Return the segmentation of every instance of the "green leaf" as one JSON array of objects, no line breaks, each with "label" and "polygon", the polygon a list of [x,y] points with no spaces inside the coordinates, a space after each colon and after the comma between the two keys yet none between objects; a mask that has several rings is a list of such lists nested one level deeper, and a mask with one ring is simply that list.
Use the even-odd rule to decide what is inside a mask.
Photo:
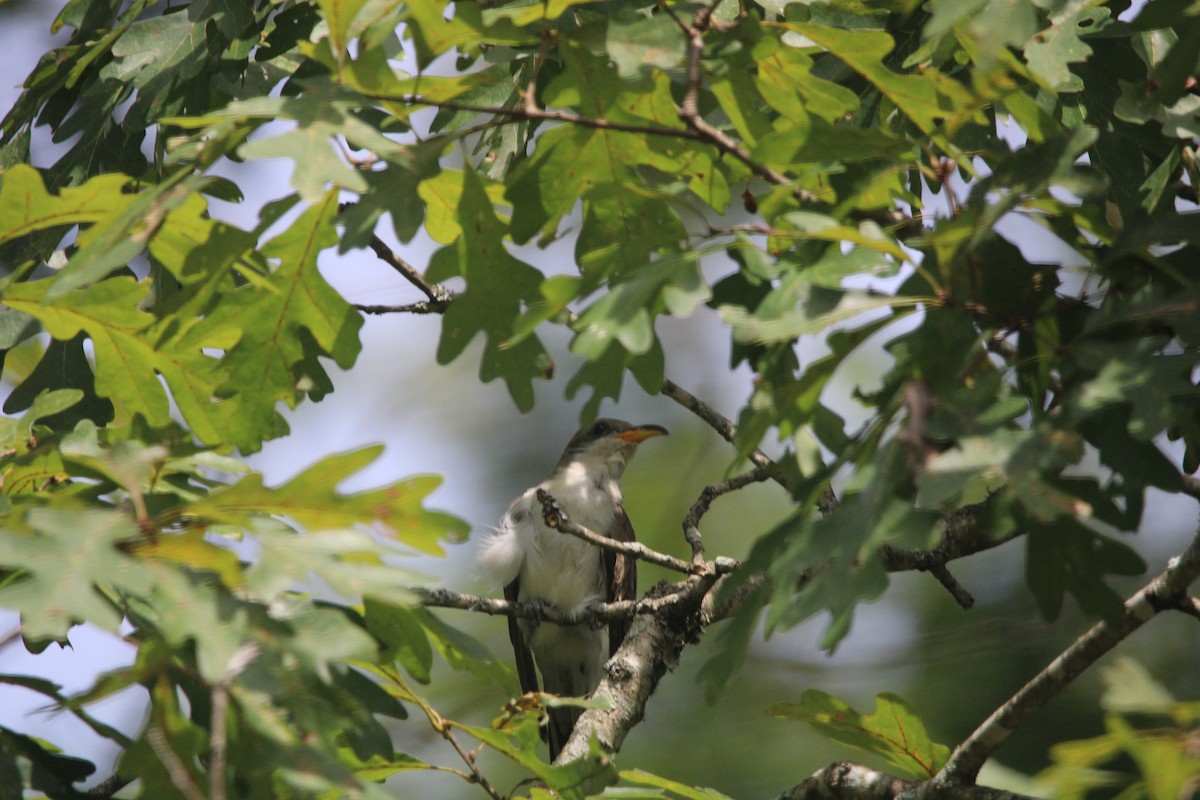
[{"label": "green leaf", "polygon": [[[427,234],[437,242],[447,245],[454,243],[463,232],[458,213],[462,199],[465,176],[461,170],[443,169],[436,175],[420,183],[418,193],[426,208],[424,224]],[[479,178],[488,199],[493,205],[499,205],[504,199],[504,188],[503,184]]]},{"label": "green leaf", "polygon": [[[331,357],[343,370],[353,364],[362,345],[357,337],[363,318],[324,280],[317,267],[318,254],[338,241],[332,222],[337,209],[337,193],[331,191],[317,204],[306,210],[288,229],[264,245],[262,254],[278,264],[261,289],[246,287],[225,297],[204,322],[206,330],[241,330],[241,335],[220,362],[228,376],[216,392],[234,398],[238,429],[227,434],[245,453],[257,449],[262,439],[286,433],[286,425],[274,407],[279,400],[295,407],[304,388],[315,379],[307,374],[319,355]],[[315,377],[327,380],[322,373]]]},{"label": "green leaf", "polygon": [[[683,174],[682,158],[693,149],[685,143],[668,140],[658,143],[628,132],[580,126],[561,126],[538,136],[535,155],[509,179],[508,197],[513,206],[512,237],[522,243],[535,235],[554,236],[560,221],[582,199],[584,203],[584,222],[576,247],[576,259],[580,267],[597,279],[624,266],[644,263],[659,246],[679,241],[684,232],[679,220],[665,204],[641,192],[628,190],[631,183],[637,183],[634,170],[643,164],[666,174]],[[609,71],[602,60],[570,41],[561,50],[565,68],[546,89],[546,104],[577,109],[582,116],[678,130],[681,126],[665,75],[654,81],[648,93],[634,92]]]},{"label": "green leaf", "polygon": [[1031,72],[1056,91],[1075,92],[1084,89],[1084,81],[1069,71],[1067,64],[1086,61],[1093,51],[1080,37],[1081,34],[1092,34],[1104,29],[1111,20],[1112,12],[1109,8],[1078,8],[1079,4],[1071,4],[1059,12],[1050,15],[1050,26],[1032,37],[1024,46],[1024,53]]},{"label": "green leaf", "polygon": [[80,334],[69,340],[52,339],[38,364],[25,380],[13,390],[4,403],[5,413],[16,413],[32,407],[38,396],[47,391],[78,391],[80,400],[45,418],[43,423],[55,430],[71,430],[81,419],[88,419],[101,426],[113,420],[114,412],[112,403],[96,393],[94,376],[84,348],[84,335]]},{"label": "green leaf", "polygon": [[133,520],[119,512],[98,510],[79,511],[38,508],[29,511],[25,520],[34,532],[7,531],[0,539],[0,565],[25,571],[25,579],[0,587],[0,604],[21,612],[23,637],[29,642],[65,641],[69,629],[76,623],[90,622],[105,630],[117,632],[122,617],[102,591],[109,586],[139,594],[147,593],[153,585],[153,577],[145,567],[122,552],[122,547],[137,540],[139,534]]},{"label": "green leaf", "polygon": [[359,13],[366,4],[367,0],[318,0],[325,20],[328,24],[331,41],[336,57],[340,60],[345,52],[350,38],[349,31]]},{"label": "green leaf", "polygon": [[119,277],[73,292],[51,304],[45,299],[52,282],[44,280],[10,286],[4,293],[4,302],[11,307],[26,311],[41,321],[49,333],[59,339],[71,340],[85,330],[94,344],[96,355],[96,391],[111,400],[118,398],[124,407],[143,416],[154,425],[164,425],[168,420],[166,395],[155,374],[156,354],[152,345],[140,335],[153,321],[153,317],[138,308],[145,294],[146,288],[130,278]]},{"label": "green leaf", "polygon": [[[638,769],[634,770],[624,770],[619,773],[619,777],[622,782],[664,790],[689,800],[729,800],[728,796],[710,788],[697,788]],[[649,796],[664,797],[669,796],[660,793],[656,793]],[[618,795],[604,795],[625,797],[630,796],[624,793]]]},{"label": "green leaf", "polygon": [[[809,280],[804,273],[796,273],[783,280],[753,312],[737,306],[722,306],[717,309],[723,320],[732,327],[735,340],[740,342],[769,343],[792,340],[805,335],[813,335],[873,311],[908,307],[907,311],[921,302],[918,298],[885,296],[863,291],[830,291]],[[893,322],[900,315],[892,315]]]},{"label": "green leaf", "polygon": [[1169,714],[1176,703],[1175,698],[1145,667],[1131,657],[1123,656],[1115,659],[1112,664],[1101,668],[1101,677],[1106,688],[1101,700],[1102,706],[1108,711],[1127,714]]},{"label": "green leaf", "polygon": [[666,310],[676,317],[687,317],[701,304],[709,299],[711,293],[699,270],[699,260],[711,251],[703,250],[668,256],[628,270],[619,283],[610,284],[609,291],[580,314],[574,326],[578,333],[572,343],[572,351],[594,361],[599,359],[614,341],[633,355],[641,355],[650,350],[655,338],[651,320]]},{"label": "green leaf", "polygon": [[1026,581],[1036,600],[1043,616],[1049,620],[1055,619],[1060,611],[1064,594],[1070,593],[1085,612],[1111,621],[1117,619],[1124,610],[1122,598],[1103,580],[1106,574],[1139,575],[1145,571],[1146,564],[1132,548],[1113,539],[1098,534],[1072,518],[1064,517],[1050,523],[1029,519],[1026,540]]},{"label": "green leaf", "polygon": [[606,46],[608,53],[615,63],[621,80],[631,81],[655,69],[671,71],[683,66],[687,43],[680,26],[666,14],[655,14],[650,16],[632,15],[626,16],[618,15],[610,20],[606,30]]},{"label": "green leaf", "polygon": [[45,390],[38,394],[20,419],[0,418],[0,450],[15,450],[23,447],[32,434],[33,424],[45,418],[55,416],[77,404],[82,399],[83,393],[74,389],[63,389],[59,390]]},{"label": "green leaf", "polygon": [[[28,784],[31,789],[45,793],[49,798],[75,798],[83,795],[73,785],[84,781],[96,771],[95,765],[83,759],[61,755],[53,745],[0,725],[0,770],[17,774],[16,758],[29,762]],[[6,776],[5,791],[12,790],[14,799],[24,797],[23,782],[18,774]]]},{"label": "green leaf", "polygon": [[949,748],[931,740],[922,721],[911,706],[898,696],[890,693],[877,694],[875,712],[868,716],[862,716],[842,700],[818,690],[806,690],[797,704],[778,704],[768,708],[767,713],[774,717],[806,722],[826,737],[882,757],[895,768],[916,779],[929,779],[937,773],[949,758]]},{"label": "green leaf", "polygon": [[549,765],[538,756],[537,751],[540,741],[537,714],[520,714],[514,721],[508,721],[500,729],[477,726],[456,726],[474,738],[494,749],[530,772],[534,777],[543,782],[565,800],[580,800],[615,782],[618,775],[609,755],[604,753],[594,738],[587,756],[567,764],[556,766]]},{"label": "green leaf", "polygon": [[839,507],[818,521],[801,514],[779,526],[779,535],[789,543],[767,570],[776,591],[766,622],[767,630],[794,625],[821,611],[829,610],[833,617],[821,645],[832,650],[849,631],[856,605],[877,598],[887,589],[888,577],[878,550],[884,544],[900,549],[925,549],[934,546],[939,536],[937,512],[915,507],[909,497],[907,455],[901,443],[893,441],[883,447],[872,462],[861,466]]},{"label": "green leaf", "polygon": [[78,224],[92,224],[114,219],[134,202],[135,196],[122,192],[132,179],[122,174],[100,175],[77,187],[68,187],[53,195],[47,191],[40,172],[31,166],[20,164],[5,170],[0,188],[0,244],[40,230]]},{"label": "green leaf", "polygon": [[597,358],[586,362],[568,383],[566,391],[569,400],[582,388],[587,385],[593,390],[581,413],[582,425],[589,425],[599,413],[599,407],[604,398],[619,399],[626,369],[632,374],[645,392],[654,393],[661,389],[664,373],[664,354],[659,340],[655,336],[648,350],[642,354],[632,353],[614,342]]},{"label": "green leaf", "polygon": [[462,234],[454,244],[441,249],[433,256],[428,275],[429,279],[439,282],[457,274],[467,280],[467,289],[453,301],[444,314],[437,354],[438,363],[446,364],[457,358],[479,332],[485,335],[484,351],[479,374],[484,383],[502,377],[518,409],[529,412],[534,402],[532,380],[547,377],[552,365],[540,341],[530,335],[507,347],[523,303],[534,302],[543,276],[539,271],[509,254],[503,240],[505,229],[493,212],[479,179],[471,169],[463,172],[463,186],[459,207],[459,220],[463,225]]},{"label": "green leaf", "polygon": [[785,27],[809,40],[809,46],[817,46],[835,55],[870,82],[916,124],[924,133],[931,133],[941,119],[959,124],[974,113],[974,103],[969,92],[956,81],[940,74],[936,69],[929,69],[919,74],[902,74],[894,72],[881,62],[894,48],[894,41],[888,33],[864,30],[843,30],[811,23],[787,22]]},{"label": "green leaf", "polygon": [[251,474],[229,487],[217,490],[185,507],[187,514],[212,522],[250,527],[260,515],[279,515],[313,532],[330,532],[323,544],[302,542],[295,536],[297,549],[314,548],[314,554],[333,548],[338,537],[368,553],[377,551],[369,538],[344,529],[357,525],[376,525],[405,544],[427,553],[440,555],[442,551],[439,541],[445,537],[462,538],[467,534],[467,524],[446,514],[424,510],[421,501],[441,483],[440,478],[429,476],[412,478],[377,489],[342,495],[335,490],[339,484],[377,459],[382,450],[381,445],[341,454],[328,456],[276,488],[264,487],[261,474]]},{"label": "green leaf", "polygon": [[364,614],[367,630],[387,645],[386,658],[399,662],[413,678],[423,683],[429,683],[432,664],[432,649],[424,628],[413,611],[401,606],[368,598],[364,603]]}]

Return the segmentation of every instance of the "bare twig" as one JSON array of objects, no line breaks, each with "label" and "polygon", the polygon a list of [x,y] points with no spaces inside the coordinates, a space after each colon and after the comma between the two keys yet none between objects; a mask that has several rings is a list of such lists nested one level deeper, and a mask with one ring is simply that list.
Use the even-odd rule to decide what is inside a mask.
[{"label": "bare twig", "polygon": [[212,698],[209,775],[210,793],[211,800],[226,800],[225,784],[227,757],[227,716],[229,701],[229,688],[223,681],[212,688]]},{"label": "bare twig", "polygon": [[83,796],[101,798],[110,798],[118,792],[133,782],[134,778],[127,778],[123,777],[118,774],[113,774],[99,784],[89,789],[82,792]]},{"label": "bare twig", "polygon": [[991,501],[987,500],[958,510],[946,516],[940,523],[944,530],[942,538],[936,546],[928,550],[905,550],[885,546],[880,551],[887,571],[894,572],[917,570],[930,572],[936,565],[944,565],[954,560],[1000,546],[1025,534],[1023,530],[1014,531],[1000,538],[994,538],[978,524],[979,518]]},{"label": "bare twig", "polygon": [[549,527],[562,533],[569,534],[600,548],[630,556],[663,567],[687,574],[692,574],[698,570],[697,566],[670,555],[664,554],[635,541],[619,541],[597,533],[572,521],[550,493],[538,488],[537,497],[542,506],[544,523]]},{"label": "bare twig", "polygon": [[[737,430],[735,425],[711,406],[698,398],[669,379],[664,380],[659,392],[690,411],[711,427],[729,443],[734,444]],[[748,455],[748,459],[756,466],[769,472],[769,478],[789,491],[794,489],[793,483],[786,474],[776,468],[776,462],[757,448]],[[826,486],[817,500],[818,509],[824,514],[830,513],[837,505],[837,500],[831,488]]]},{"label": "bare twig", "polygon": [[1099,622],[1073,643],[999,708],[957,748],[936,778],[943,785],[959,786],[973,784],[983,764],[1004,741],[1060,691],[1097,660],[1161,611],[1177,607],[1179,598],[1185,595],[1187,588],[1200,574],[1200,534],[1181,555],[1172,559],[1166,569],[1125,602],[1123,613],[1116,620]]},{"label": "bare twig", "polygon": [[260,646],[255,642],[246,642],[237,649],[230,658],[219,680],[212,688],[212,705],[210,725],[209,768],[210,800],[226,800],[227,740],[227,717],[230,698],[228,685],[260,654]]},{"label": "bare twig", "polygon": [[[547,621],[562,625],[586,624],[591,625],[630,619],[640,615],[656,614],[680,602],[679,594],[689,583],[684,581],[659,585],[655,592],[640,599],[593,604],[582,608],[565,611],[549,605],[524,602],[514,602],[441,589],[408,588],[409,592],[417,597],[417,602],[423,606],[456,609],[536,621]],[[737,567],[733,559],[717,558],[707,571],[723,574],[731,572]]]},{"label": "bare twig", "polygon": [[440,101],[416,95],[394,95],[383,93],[364,93],[363,96],[376,100],[394,102],[504,117],[515,120],[546,121],[555,121],[588,128],[646,135],[698,140],[703,140],[700,135],[685,128],[675,128],[666,126],[615,122],[607,119],[586,117],[567,112],[543,109],[536,106],[506,107],[485,106],[451,101]]},{"label": "bare twig", "polygon": [[469,774],[454,770],[446,770],[480,786],[494,800],[503,800],[504,796],[494,788],[478,767],[475,755],[465,750],[454,735],[453,722],[444,718],[427,702],[411,689],[401,674],[395,670],[384,668],[383,673],[406,693],[408,699],[422,709],[434,730],[448,742],[456,752],[469,770]]},{"label": "bare twig", "polygon": [[204,800],[203,794],[196,783],[194,778],[178,755],[171,747],[163,728],[155,722],[146,730],[146,739],[151,748],[164,766],[172,783],[187,800]]},{"label": "bare twig", "polygon": [[692,548],[692,565],[702,564],[704,560],[704,549],[701,535],[698,526],[701,519],[707,512],[715,499],[722,495],[742,488],[752,483],[764,481],[770,477],[775,465],[757,466],[752,470],[719,483],[707,486],[692,505],[682,524],[685,539]]},{"label": "bare twig", "polygon": [[418,270],[398,255],[378,235],[373,235],[370,242],[370,246],[380,259],[391,266],[413,285],[425,294],[431,305],[437,307],[439,311],[444,311],[453,298],[453,294],[438,284],[431,283],[425,280]]},{"label": "bare twig", "polygon": [[439,314],[443,313],[449,301],[444,304],[440,303],[436,304],[431,301],[423,301],[416,303],[401,305],[372,305],[354,304],[354,308],[364,313],[378,315],[394,313],[432,314]]},{"label": "bare twig", "polygon": [[[711,427],[730,444],[734,444],[737,430],[735,425],[711,406],[698,398],[669,379],[665,379],[659,392],[690,411]],[[756,449],[747,457],[757,467],[773,471],[776,463],[760,450]],[[770,477],[785,488],[790,490],[791,486],[786,477],[778,472],[773,472]]]},{"label": "bare twig", "polygon": [[966,610],[971,609],[975,602],[973,597],[957,580],[949,571],[945,564],[935,564],[928,570],[947,590],[961,607]]},{"label": "bare twig", "polygon": [[[409,588],[409,592],[414,594],[422,606],[456,609],[536,621],[547,621],[562,625],[608,622],[629,619],[639,612],[636,601],[622,601],[614,603],[598,603],[588,607],[585,611],[563,611],[555,607],[526,602],[515,602],[470,594],[454,592],[444,589]],[[650,613],[648,608],[642,613]]]}]

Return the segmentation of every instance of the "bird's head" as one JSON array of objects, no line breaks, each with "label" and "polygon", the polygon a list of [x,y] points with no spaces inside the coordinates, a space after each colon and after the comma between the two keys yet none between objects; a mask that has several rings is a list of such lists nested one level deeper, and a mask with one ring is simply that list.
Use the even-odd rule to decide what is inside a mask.
[{"label": "bird's head", "polygon": [[581,462],[591,467],[605,470],[614,478],[619,477],[640,443],[650,438],[668,433],[664,427],[657,425],[634,425],[625,421],[608,418],[599,418],[590,427],[579,430],[569,442],[559,463],[559,469],[573,462]]}]

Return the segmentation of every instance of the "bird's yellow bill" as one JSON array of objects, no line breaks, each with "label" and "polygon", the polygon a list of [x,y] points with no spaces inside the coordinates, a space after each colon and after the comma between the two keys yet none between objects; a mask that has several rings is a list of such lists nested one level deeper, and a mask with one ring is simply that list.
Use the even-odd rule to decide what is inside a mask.
[{"label": "bird's yellow bill", "polygon": [[653,437],[668,434],[666,429],[656,425],[654,426],[643,426],[634,428],[614,435],[625,442],[638,443]]}]

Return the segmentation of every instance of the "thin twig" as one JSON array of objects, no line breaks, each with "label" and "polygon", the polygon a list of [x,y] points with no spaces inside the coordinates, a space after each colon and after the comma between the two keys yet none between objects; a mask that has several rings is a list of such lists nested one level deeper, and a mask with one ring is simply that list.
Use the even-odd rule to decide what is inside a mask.
[{"label": "thin twig", "polygon": [[655,609],[649,605],[643,607],[639,601],[620,601],[612,603],[598,603],[579,610],[564,611],[549,605],[524,602],[514,602],[471,594],[454,592],[444,589],[427,589],[416,587],[406,590],[416,596],[422,606],[456,609],[536,621],[547,621],[562,625],[609,622],[630,619],[638,613],[652,613]]},{"label": "thin twig", "polygon": [[[664,379],[660,393],[690,411],[711,427],[730,444],[734,444],[737,430],[735,425],[711,406],[698,398],[669,379]],[[747,456],[755,466],[763,469],[772,470],[776,467],[775,462],[760,450],[756,449]],[[784,475],[776,471],[771,474],[771,478],[781,485],[790,490],[791,484]]]},{"label": "thin twig", "polygon": [[494,800],[503,800],[503,796],[495,789],[479,769],[474,755],[466,751],[458,741],[452,729],[453,722],[444,718],[427,702],[410,688],[400,673],[386,668],[385,674],[402,688],[410,700],[419,706],[425,714],[432,727],[450,744],[470,771],[470,775],[452,770],[451,771],[478,785]]},{"label": "thin twig", "polygon": [[962,743],[955,750],[935,780],[944,785],[960,786],[973,784],[983,764],[1007,738],[1091,665],[1161,611],[1175,608],[1191,583],[1200,576],[1200,534],[1181,555],[1170,560],[1166,569],[1125,602],[1123,612],[1116,620],[1099,622],[1073,643],[999,708]]},{"label": "thin twig", "polygon": [[419,271],[396,253],[377,235],[372,235],[369,245],[379,258],[391,266],[413,285],[425,294],[431,305],[438,306],[442,311],[452,301],[453,295],[442,286],[426,281]]},{"label": "thin twig", "polygon": [[704,560],[704,547],[698,526],[701,519],[707,512],[715,499],[722,495],[742,488],[752,483],[764,481],[770,477],[775,465],[756,466],[752,470],[719,483],[707,486],[692,505],[682,524],[685,539],[692,548],[692,565],[702,564]]},{"label": "thin twig", "polygon": [[555,121],[588,128],[646,135],[697,140],[704,140],[699,134],[685,128],[678,128],[656,125],[621,123],[602,118],[585,117],[567,112],[547,110],[535,106],[507,107],[486,106],[450,101],[440,101],[416,95],[403,95],[397,96],[384,93],[362,93],[370,99],[482,114],[489,114],[521,121]]},{"label": "thin twig", "polygon": [[597,533],[572,521],[550,493],[538,488],[537,497],[542,506],[544,523],[549,527],[562,533],[569,534],[600,548],[633,557],[660,566],[686,574],[697,573],[697,566],[676,557],[661,553],[635,541],[619,541]]},{"label": "thin twig", "polygon": [[421,315],[426,314],[440,314],[444,312],[447,304],[438,303],[436,304],[431,301],[422,301],[416,303],[401,305],[373,305],[353,304],[355,309],[364,313],[378,315],[394,313],[409,313]]},{"label": "thin twig", "polygon": [[172,783],[189,800],[204,800],[203,794],[183,762],[171,747],[166,735],[161,726],[155,723],[146,730],[146,739],[151,748],[164,766]]},{"label": "thin twig", "polygon": [[[697,11],[690,24],[680,24],[688,40],[687,63],[687,86],[683,100],[678,110],[679,117],[697,137],[711,144],[722,152],[732,156],[742,162],[755,174],[775,185],[785,185],[793,183],[787,176],[754,159],[745,147],[703,119],[699,112],[699,97],[702,81],[701,60],[704,48],[704,34],[708,29],[718,1]],[[799,187],[793,187],[793,194],[801,203],[814,203],[818,201],[817,196]],[[672,14],[678,24],[682,22]]]},{"label": "thin twig", "polygon": [[210,725],[210,755],[209,768],[210,800],[225,800],[226,795],[227,746],[228,742],[227,719],[230,698],[229,687],[232,681],[252,662],[257,658],[261,651],[257,642],[246,642],[237,649],[230,658],[221,676],[212,689],[212,705]]},{"label": "thin twig", "polygon": [[229,701],[229,691],[226,683],[220,682],[212,688],[209,777],[211,800],[225,800],[226,796],[225,788],[227,757],[227,716]]},{"label": "thin twig", "polygon": [[101,798],[110,798],[118,792],[133,782],[134,778],[127,778],[117,774],[113,774],[99,784],[82,792],[83,796]]},{"label": "thin twig", "polygon": [[972,608],[975,602],[973,596],[957,580],[949,571],[945,564],[935,564],[928,569],[929,573],[935,577],[963,609],[968,610]]}]

